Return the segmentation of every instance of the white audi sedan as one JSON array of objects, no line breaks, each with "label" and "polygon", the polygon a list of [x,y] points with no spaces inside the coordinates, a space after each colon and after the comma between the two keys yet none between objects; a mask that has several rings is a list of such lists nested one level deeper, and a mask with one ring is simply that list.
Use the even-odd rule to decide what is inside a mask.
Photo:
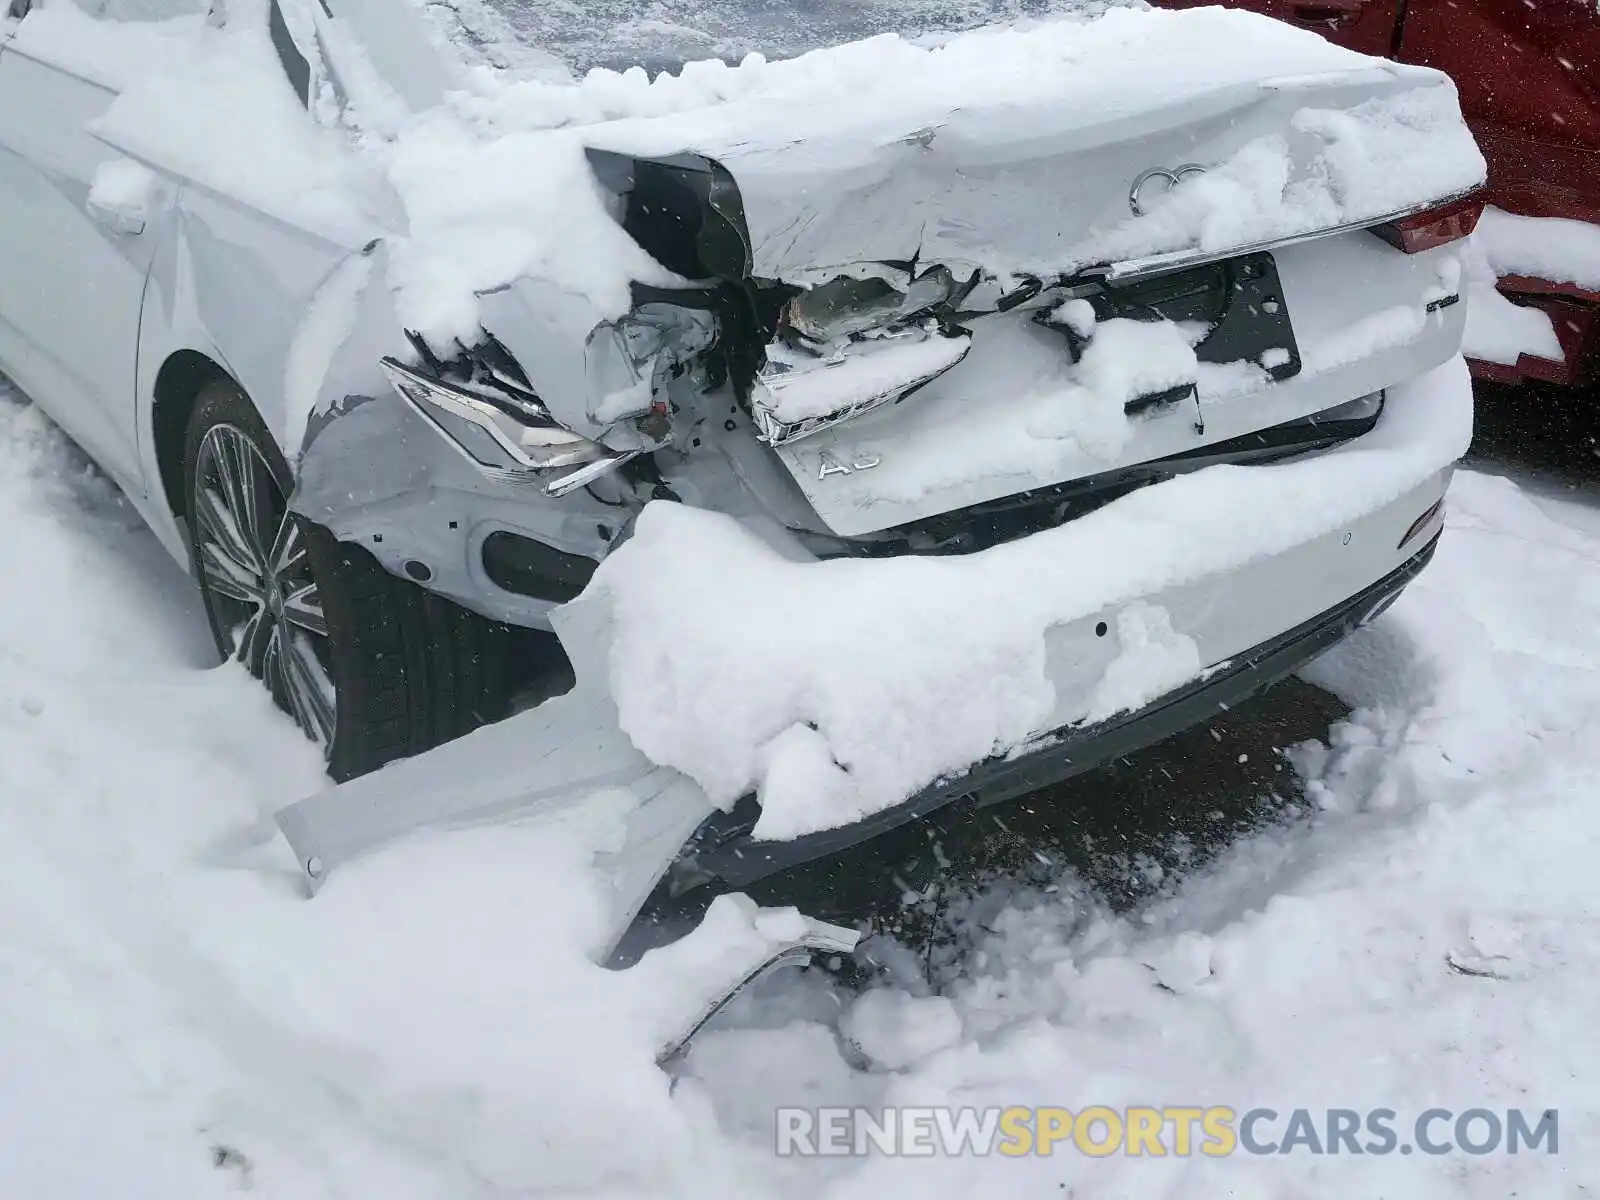
[{"label": "white audi sedan", "polygon": [[[599,54],[529,40],[557,18],[539,9],[387,0],[220,0],[207,12],[145,0],[13,0],[0,29],[0,366],[112,476],[200,587],[219,651],[257,675],[345,780],[439,745],[565,686],[560,610],[584,592],[610,597],[598,670],[633,747],[699,783],[712,803],[691,841],[694,877],[737,885],[953,802],[999,802],[1164,737],[1292,671],[1390,602],[1433,554],[1451,465],[1470,436],[1459,253],[1485,171],[1445,76],[1352,53],[1245,12],[1132,10],[820,44],[853,31],[838,11],[788,13],[769,57],[682,63],[677,49]],[[709,46],[763,47],[756,26],[708,34]]]}]

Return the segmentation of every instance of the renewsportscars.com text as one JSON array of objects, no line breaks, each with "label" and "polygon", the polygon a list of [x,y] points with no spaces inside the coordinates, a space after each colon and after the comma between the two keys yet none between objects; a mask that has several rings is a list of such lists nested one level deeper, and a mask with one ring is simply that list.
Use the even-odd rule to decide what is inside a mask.
[{"label": "renewsportscars.com text", "polygon": [[1223,1106],[1093,1106],[1074,1111],[1063,1107],[1013,1107],[781,1108],[776,1111],[776,1153],[781,1156],[1046,1156],[1058,1152],[1100,1157],[1119,1154],[1133,1157],[1261,1155],[1555,1154],[1559,1152],[1558,1110],[1431,1108],[1409,1116],[1390,1109],[1236,1109]]}]

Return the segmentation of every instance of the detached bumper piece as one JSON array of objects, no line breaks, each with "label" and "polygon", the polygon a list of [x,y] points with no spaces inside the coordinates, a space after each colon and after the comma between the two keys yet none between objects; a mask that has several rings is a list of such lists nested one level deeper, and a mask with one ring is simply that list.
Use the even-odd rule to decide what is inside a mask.
[{"label": "detached bumper piece", "polygon": [[957,802],[976,808],[1003,803],[1060,782],[1184,731],[1283,679],[1383,612],[1432,559],[1438,535],[1389,575],[1335,607],[1233,659],[1145,709],[1095,725],[1068,727],[1042,739],[1030,753],[987,761],[958,776],[936,783],[906,802],[852,825],[781,842],[755,841],[749,837],[760,811],[753,796],[747,796],[729,811],[711,814],[695,834],[679,863],[662,884],[669,894],[705,880],[708,892],[737,889],[784,870],[833,854]]}]

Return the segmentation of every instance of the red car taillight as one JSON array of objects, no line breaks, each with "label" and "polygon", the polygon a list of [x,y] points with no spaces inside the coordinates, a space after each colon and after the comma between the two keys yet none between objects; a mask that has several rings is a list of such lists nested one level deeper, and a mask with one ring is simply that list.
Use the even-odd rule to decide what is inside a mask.
[{"label": "red car taillight", "polygon": [[1372,231],[1396,248],[1408,254],[1426,251],[1471,236],[1484,208],[1484,201],[1474,196],[1444,204],[1391,222],[1372,227]]}]

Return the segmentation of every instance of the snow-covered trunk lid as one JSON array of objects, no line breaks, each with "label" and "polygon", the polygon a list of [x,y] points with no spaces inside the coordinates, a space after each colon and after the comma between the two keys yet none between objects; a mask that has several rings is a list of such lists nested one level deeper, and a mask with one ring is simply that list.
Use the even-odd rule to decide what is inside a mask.
[{"label": "snow-covered trunk lid", "polygon": [[1308,75],[1222,80],[1186,78],[1189,62],[1127,60],[1128,80],[1088,93],[1070,88],[1017,97],[965,97],[958,84],[937,102],[906,106],[895,117],[803,118],[780,109],[758,124],[684,120],[690,147],[721,162],[738,182],[757,278],[818,283],[875,262],[947,263],[1003,276],[1048,278],[1100,265],[1167,255],[1218,254],[1380,217],[1468,190],[1484,181],[1484,164],[1461,118],[1455,90],[1446,77],[1430,70],[1385,63],[1342,53],[1341,67]]},{"label": "snow-covered trunk lid", "polygon": [[[827,337],[808,346],[781,322],[750,403],[755,425],[833,532],[859,535],[1024,490],[1107,472],[1264,428],[1408,379],[1455,353],[1460,314],[1440,315],[1458,291],[1454,265],[1392,249],[1362,229],[1464,194],[1481,184],[1485,167],[1443,74],[1357,56],[1271,22],[1214,14],[1114,14],[1076,29],[982,33],[930,50],[845,46],[817,64],[771,64],[772,79],[746,81],[741,67],[708,107],[593,126],[590,145],[643,159],[686,151],[724,167],[735,185],[751,275],[762,286],[814,292]],[[850,280],[880,281],[908,295],[932,277],[981,282],[931,319],[913,303],[877,329],[842,328],[830,292]],[[1407,342],[1436,335],[1409,358],[1368,362],[1377,342]],[[890,84],[853,69],[899,54],[904,72]],[[982,69],[986,54],[1037,69],[999,77]],[[846,88],[864,89],[872,103],[841,105]],[[1118,71],[1086,56],[1102,40]],[[1370,345],[1352,350],[1347,331],[1362,328]],[[1346,294],[1326,297],[1337,275]]]},{"label": "snow-covered trunk lid", "polygon": [[[965,108],[889,144],[862,142],[858,129],[815,133],[802,143],[751,142],[713,149],[741,188],[756,277],[812,288],[876,273],[895,281],[937,268],[985,281],[939,334],[838,343],[817,363],[776,341],[752,404],[760,431],[834,533],[864,534],[1033,488],[1098,475],[1253,432],[1382,389],[1444,361],[1460,341],[1455,254],[1403,254],[1363,228],[1471,190],[1482,177],[1482,161],[1460,119],[1453,88],[1438,74],[1374,64],[1290,79],[1153,89],[1158,101],[1069,113],[1027,104]],[[841,421],[816,420],[856,402],[860,414]],[[897,369],[907,394],[883,403]]]}]

